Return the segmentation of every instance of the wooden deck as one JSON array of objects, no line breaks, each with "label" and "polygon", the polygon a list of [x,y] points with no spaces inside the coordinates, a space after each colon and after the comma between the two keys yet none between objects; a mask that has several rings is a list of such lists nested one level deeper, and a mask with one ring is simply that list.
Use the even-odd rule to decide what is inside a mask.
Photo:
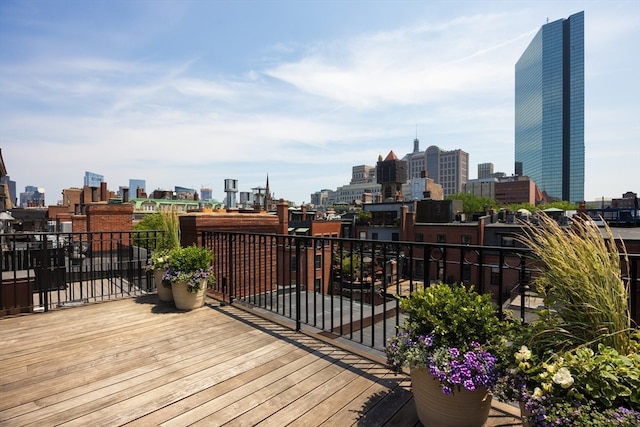
[{"label": "wooden deck", "polygon": [[[155,294],[141,297],[64,309],[42,314],[23,315],[0,320],[0,426],[52,425],[79,426],[99,425],[164,426],[204,425],[260,426],[419,426],[407,377],[394,375],[382,364],[309,335],[296,332],[247,311],[208,299],[205,307],[189,312],[178,312],[168,303],[158,303]],[[518,419],[503,410],[510,408],[499,405],[492,411],[488,426],[521,425]]]}]

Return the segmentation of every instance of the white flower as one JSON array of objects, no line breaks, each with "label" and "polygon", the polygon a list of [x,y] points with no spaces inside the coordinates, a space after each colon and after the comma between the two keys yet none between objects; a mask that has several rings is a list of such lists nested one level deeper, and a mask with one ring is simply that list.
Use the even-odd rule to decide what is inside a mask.
[{"label": "white flower", "polygon": [[537,400],[540,400],[543,394],[542,390],[538,387],[535,387],[532,397]]},{"label": "white flower", "polygon": [[517,361],[520,362],[528,360],[531,358],[531,352],[527,347],[523,345],[518,352],[517,351],[514,355]]},{"label": "white flower", "polygon": [[558,384],[563,388],[568,388],[572,386],[574,382],[574,380],[570,372],[566,367],[561,367],[555,374],[552,379],[554,383]]}]

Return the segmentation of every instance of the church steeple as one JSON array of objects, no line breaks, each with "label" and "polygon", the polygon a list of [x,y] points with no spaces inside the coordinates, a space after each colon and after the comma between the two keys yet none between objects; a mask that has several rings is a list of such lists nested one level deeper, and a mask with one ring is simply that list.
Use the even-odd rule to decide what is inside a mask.
[{"label": "church steeple", "polygon": [[267,173],[265,190],[264,209],[265,211],[269,211],[271,204],[272,200],[271,199],[271,194],[269,184],[269,177]]}]

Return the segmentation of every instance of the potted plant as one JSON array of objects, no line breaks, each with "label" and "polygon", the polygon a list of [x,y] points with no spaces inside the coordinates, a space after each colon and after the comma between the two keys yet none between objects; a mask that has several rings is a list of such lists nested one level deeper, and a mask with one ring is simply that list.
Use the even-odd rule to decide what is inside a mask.
[{"label": "potted plant", "polygon": [[168,269],[168,264],[170,249],[160,249],[152,252],[147,262],[146,267],[147,271],[151,271],[153,275],[155,287],[160,301],[173,301],[170,281],[163,279]]},{"label": "potted plant", "polygon": [[395,373],[401,371],[405,366],[409,366],[415,403],[420,421],[425,425],[450,426],[482,426],[487,420],[492,401],[491,389],[500,376],[505,357],[506,343],[503,337],[503,330],[509,324],[499,320],[489,295],[480,295],[471,287],[438,283],[412,293],[407,299],[400,299],[400,308],[406,317],[396,336],[391,338],[385,347],[388,364]]},{"label": "potted plant", "polygon": [[213,259],[213,253],[208,249],[194,244],[192,246],[176,248],[169,253],[168,268],[164,278],[170,282],[174,301],[176,308],[183,310],[189,310],[201,307],[204,303],[204,296],[207,286],[215,281],[211,264]]},{"label": "potted plant", "polygon": [[146,266],[147,271],[151,271],[153,274],[155,287],[160,301],[173,301],[170,281],[164,279],[168,266],[168,257],[172,249],[179,248],[179,221],[177,212],[173,209],[168,211],[162,211],[151,215],[147,217],[136,226],[136,230],[155,230],[160,229],[162,232],[156,242],[155,248],[148,259]]},{"label": "potted plant", "polygon": [[509,374],[501,379],[498,394],[502,400],[520,402],[526,424],[533,426],[561,425],[640,426],[640,334],[632,326],[628,307],[629,289],[620,277],[621,269],[620,256],[611,231],[608,226],[603,227],[608,239],[603,238],[601,230],[591,219],[575,218],[570,228],[562,228],[553,219],[541,215],[538,226],[527,226],[525,235],[519,240],[531,249],[534,257],[540,264],[540,271],[532,284],[544,301],[544,306],[536,311],[537,319],[529,325],[525,325],[513,337],[514,349]]}]

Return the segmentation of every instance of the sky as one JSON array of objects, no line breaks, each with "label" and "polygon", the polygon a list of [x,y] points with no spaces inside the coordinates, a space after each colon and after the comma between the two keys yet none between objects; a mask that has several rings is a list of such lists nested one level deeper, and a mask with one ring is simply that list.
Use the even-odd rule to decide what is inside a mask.
[{"label": "sky", "polygon": [[477,178],[477,164],[492,162],[496,171],[514,174],[514,65],[542,25],[585,11],[585,200],[617,197],[628,191],[640,193],[640,0],[576,1],[396,1],[121,0],[1,0],[0,5],[0,146],[8,174],[21,193],[26,185],[45,188],[47,204],[57,204],[63,188],[82,187],[85,170],[103,175],[110,191],[129,184],[129,179],[145,179],[147,190],[212,187],[214,200],[225,200],[224,179],[237,179],[240,192],[265,186],[267,175],[272,195],[297,203],[310,202],[310,194],[349,183],[354,165],[375,165],[380,154],[384,157],[392,150],[400,157],[412,151],[416,135],[422,151],[433,144],[445,150],[461,149],[469,153],[470,179]]}]

